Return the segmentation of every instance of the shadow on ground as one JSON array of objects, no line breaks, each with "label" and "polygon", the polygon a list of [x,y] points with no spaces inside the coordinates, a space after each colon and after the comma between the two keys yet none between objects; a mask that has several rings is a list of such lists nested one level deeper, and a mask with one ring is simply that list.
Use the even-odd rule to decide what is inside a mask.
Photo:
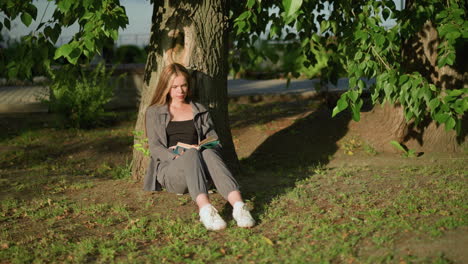
[{"label": "shadow on ground", "polygon": [[332,119],[330,110],[324,101],[315,111],[302,118],[297,120],[290,126],[272,135],[257,148],[248,158],[241,160],[243,172],[239,179],[245,199],[252,200],[255,207],[254,213],[257,218],[264,213],[266,208],[274,198],[283,194],[295,186],[297,181],[313,176],[315,169],[327,164],[338,149],[337,141],[346,135],[348,128],[348,124],[351,118],[349,113],[342,113]]},{"label": "shadow on ground", "polygon": [[127,127],[129,122],[133,123],[135,118],[133,112],[121,112],[114,120],[109,120],[105,127],[91,130],[61,129],[52,127],[54,120],[53,116],[49,114],[20,114],[0,115],[0,123],[5,124],[7,128],[0,131],[0,197],[10,196],[25,199],[32,199],[42,193],[46,188],[64,181],[68,184],[83,182],[98,178],[102,179],[115,177],[111,174],[113,169],[126,166],[125,162],[131,152],[131,145],[133,137]]}]

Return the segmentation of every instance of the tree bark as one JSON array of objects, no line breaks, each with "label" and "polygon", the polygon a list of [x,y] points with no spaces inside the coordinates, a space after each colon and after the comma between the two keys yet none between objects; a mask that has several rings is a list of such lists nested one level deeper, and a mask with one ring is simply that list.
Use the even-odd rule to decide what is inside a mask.
[{"label": "tree bark", "polygon": [[[398,151],[389,144],[390,140],[395,140],[409,148],[422,152],[442,151],[443,152],[455,152],[462,151],[462,147],[461,143],[465,142],[467,131],[467,117],[463,118],[461,135],[457,136],[455,131],[445,131],[445,126],[432,121],[429,117],[417,126],[413,122],[407,123],[404,117],[402,108],[398,105],[390,105],[387,103],[383,107],[377,106],[369,113],[364,113],[360,123],[352,126],[361,136],[369,141],[377,150],[394,152]],[[432,22],[428,21],[423,24],[420,33],[404,42],[403,49],[403,57],[405,70],[409,72],[418,72],[428,80],[443,90],[466,87],[466,79],[467,75],[465,69],[467,63],[455,63],[454,67],[448,65],[441,68],[437,67],[437,48],[440,42],[437,30]],[[373,127],[371,133],[368,131],[371,123]],[[406,3],[411,5],[412,0]]]},{"label": "tree bark", "polygon": [[[231,135],[227,107],[227,70],[228,5],[227,1],[213,0],[178,1],[170,0],[155,1],[154,5],[149,53],[145,69],[144,86],[142,90],[140,106],[135,131],[144,131],[145,113],[155,89],[162,69],[170,63],[177,62],[188,68],[192,75],[191,86],[192,92],[196,100],[208,107],[212,116],[225,153],[224,157],[234,172],[238,171],[238,161]],[[140,151],[134,150],[133,155],[133,179],[141,179],[146,170],[149,158],[143,155]],[[135,143],[140,143],[137,138],[135,138]]]}]

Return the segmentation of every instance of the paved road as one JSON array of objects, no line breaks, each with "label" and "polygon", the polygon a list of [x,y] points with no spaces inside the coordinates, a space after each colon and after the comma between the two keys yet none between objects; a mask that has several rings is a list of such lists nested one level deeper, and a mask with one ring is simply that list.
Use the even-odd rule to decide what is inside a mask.
[{"label": "paved road", "polygon": [[[319,79],[307,80],[291,80],[288,88],[286,80],[277,79],[269,80],[252,80],[236,79],[234,80],[228,80],[228,92],[229,96],[233,97],[251,95],[280,94],[299,93],[303,93],[315,91],[319,84]],[[42,103],[40,98],[48,98],[48,88],[41,86],[16,86],[14,87],[0,87],[0,113],[29,112],[47,112],[47,107]],[[347,78],[341,78],[338,82],[337,86],[330,84],[326,86],[323,90],[334,91],[347,89],[348,83]]]},{"label": "paved road", "polygon": [[[304,80],[291,80],[289,87],[287,85],[287,81],[282,79],[262,80],[254,80],[236,79],[234,80],[228,80],[228,94],[231,96],[237,96],[259,94],[272,94],[295,93],[299,93],[315,91],[315,89],[320,87],[320,79]],[[340,78],[336,86],[330,83],[324,86],[321,90],[326,91],[333,91],[346,90],[348,87],[348,78]],[[367,81],[368,85],[372,84],[375,81]]]}]

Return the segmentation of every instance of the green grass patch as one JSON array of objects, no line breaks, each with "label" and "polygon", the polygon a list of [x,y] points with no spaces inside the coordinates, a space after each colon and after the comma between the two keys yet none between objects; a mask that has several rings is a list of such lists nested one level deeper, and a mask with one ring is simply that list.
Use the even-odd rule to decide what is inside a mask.
[{"label": "green grass patch", "polygon": [[[460,157],[441,160],[423,156],[414,161],[395,155],[388,158],[384,164],[378,162],[379,156],[369,147],[353,138],[343,141],[343,150],[353,152],[344,163],[329,163],[320,159],[304,159],[298,162],[279,167],[282,156],[259,152],[242,160],[243,174],[238,178],[248,205],[258,225],[251,229],[237,228],[231,214],[231,209],[219,194],[212,194],[213,202],[228,223],[228,229],[218,232],[209,232],[201,224],[194,204],[188,195],[178,196],[163,192],[154,194],[141,191],[141,183],[130,180],[132,143],[133,117],[111,127],[92,130],[55,130],[37,127],[31,132],[10,131],[0,138],[7,150],[1,154],[0,201],[0,263],[288,263],[444,263],[463,262],[463,256],[452,252],[464,252],[463,236],[467,234],[467,181],[466,158]],[[280,105],[264,105],[257,105],[259,121],[250,120],[242,121],[241,116],[253,109],[247,106],[231,106],[238,126],[265,126],[275,119],[287,117],[289,109]],[[440,241],[457,241],[450,248]],[[327,152],[327,161],[333,160],[332,152]],[[303,139],[304,148],[311,148]],[[292,127],[299,132],[301,127]],[[268,162],[277,164],[265,166]]]}]

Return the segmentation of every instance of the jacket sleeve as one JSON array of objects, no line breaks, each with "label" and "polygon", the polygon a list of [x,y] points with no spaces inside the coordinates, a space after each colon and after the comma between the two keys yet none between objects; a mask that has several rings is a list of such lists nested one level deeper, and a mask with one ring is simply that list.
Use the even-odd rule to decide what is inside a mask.
[{"label": "jacket sleeve", "polygon": [[158,117],[156,113],[149,108],[146,113],[146,130],[148,139],[148,143],[151,156],[154,160],[166,161],[174,159],[176,155],[170,150],[165,146],[163,144],[161,138],[162,135],[159,135],[157,131],[158,131],[157,126],[163,122],[158,122]]}]

